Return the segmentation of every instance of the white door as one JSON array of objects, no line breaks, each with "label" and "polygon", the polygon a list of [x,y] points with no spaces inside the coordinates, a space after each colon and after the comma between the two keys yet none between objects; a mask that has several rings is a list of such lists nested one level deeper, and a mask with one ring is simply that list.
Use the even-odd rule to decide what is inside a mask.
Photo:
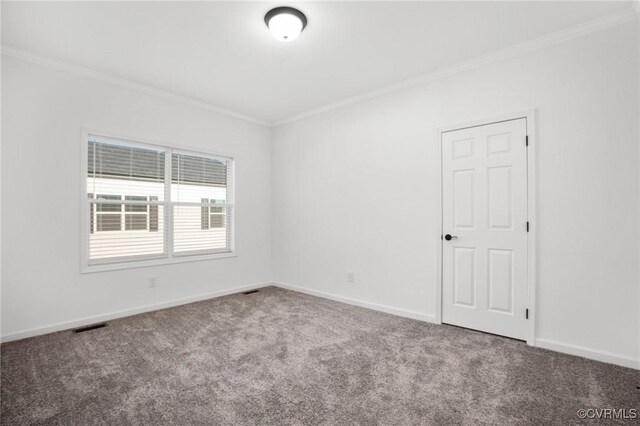
[{"label": "white door", "polygon": [[527,170],[526,119],[522,118],[446,132],[442,133],[443,199],[443,221],[442,260],[443,274],[442,321],[446,323],[525,340],[527,288]]}]

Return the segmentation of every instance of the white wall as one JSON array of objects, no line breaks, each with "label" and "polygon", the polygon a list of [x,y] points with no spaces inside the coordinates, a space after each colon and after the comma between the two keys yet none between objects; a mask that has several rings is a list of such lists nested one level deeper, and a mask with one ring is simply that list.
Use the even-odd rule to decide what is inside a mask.
[{"label": "white wall", "polygon": [[[537,166],[537,222],[538,242],[537,343],[542,346],[636,367],[640,356],[639,291],[639,163],[638,42],[637,21],[460,74],[279,127],[274,132],[273,154],[273,264],[275,281],[364,303],[379,304],[410,316],[433,319],[436,312],[436,260],[440,244],[438,127],[537,108],[538,117]],[[354,271],[355,284],[346,283],[346,271]]]},{"label": "white wall", "polygon": [[[2,145],[2,254],[2,337],[9,339],[67,326],[71,323],[122,311],[136,310],[142,307],[234,289],[238,287],[268,283],[271,278],[270,240],[270,129],[188,106],[3,56]],[[237,208],[237,257],[172,265],[88,274],[80,274],[80,202],[81,198],[80,143],[82,126],[123,135],[133,135],[180,147],[233,156],[235,160]],[[148,289],[147,277],[158,277],[158,288]]]}]

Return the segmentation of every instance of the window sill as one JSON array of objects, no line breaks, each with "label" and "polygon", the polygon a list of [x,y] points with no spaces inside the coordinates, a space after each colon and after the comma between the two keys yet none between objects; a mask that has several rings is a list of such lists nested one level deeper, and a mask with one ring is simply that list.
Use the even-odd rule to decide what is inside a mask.
[{"label": "window sill", "polygon": [[134,269],[139,268],[170,265],[190,262],[205,261],[228,258],[237,257],[236,251],[231,252],[210,254],[192,255],[178,255],[170,258],[165,257],[154,259],[108,263],[93,265],[82,265],[81,272],[83,274],[121,270]]}]

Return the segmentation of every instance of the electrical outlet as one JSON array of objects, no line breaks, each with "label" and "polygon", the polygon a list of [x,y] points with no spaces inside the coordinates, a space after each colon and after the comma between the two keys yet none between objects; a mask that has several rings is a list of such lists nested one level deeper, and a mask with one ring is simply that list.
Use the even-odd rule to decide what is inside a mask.
[{"label": "electrical outlet", "polygon": [[149,277],[148,280],[148,287],[151,288],[156,288],[157,286],[157,278],[155,277]]},{"label": "electrical outlet", "polygon": [[355,281],[354,274],[352,271],[348,271],[347,274],[347,282],[352,283]]}]

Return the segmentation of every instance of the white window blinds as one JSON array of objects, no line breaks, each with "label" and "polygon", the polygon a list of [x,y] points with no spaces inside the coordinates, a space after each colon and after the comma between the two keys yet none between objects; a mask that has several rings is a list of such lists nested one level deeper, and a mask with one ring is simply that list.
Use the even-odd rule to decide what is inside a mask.
[{"label": "white window blinds", "polygon": [[233,163],[232,159],[187,152],[94,136],[90,136],[87,143],[87,185],[86,194],[88,221],[86,254],[89,266],[99,264],[181,256],[226,253],[233,251]]},{"label": "white window blinds", "polygon": [[172,165],[173,226],[174,230],[173,241],[175,255],[202,251],[209,252],[225,252],[230,251],[233,210],[231,189],[232,171],[232,163],[227,160],[197,156],[192,154],[174,152],[171,157]]}]

